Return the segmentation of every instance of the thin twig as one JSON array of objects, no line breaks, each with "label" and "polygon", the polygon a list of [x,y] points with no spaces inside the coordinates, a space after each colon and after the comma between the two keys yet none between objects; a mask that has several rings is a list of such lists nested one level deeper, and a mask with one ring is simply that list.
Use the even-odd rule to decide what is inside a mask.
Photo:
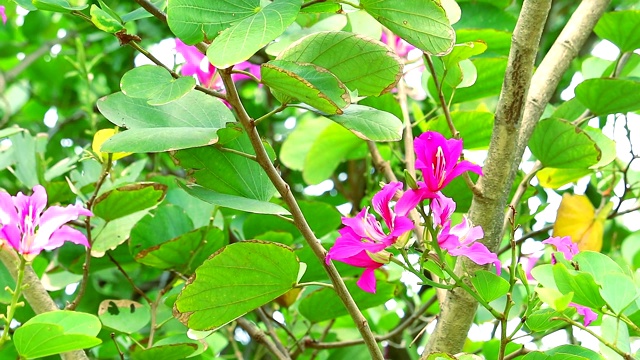
[{"label": "thin twig", "polygon": [[275,356],[280,360],[289,360],[288,355],[283,354],[273,342],[269,338],[266,333],[259,328],[251,322],[241,317],[236,320],[238,325],[243,329],[250,335],[252,339],[259,343],[263,345]]},{"label": "thin twig", "polygon": [[122,273],[125,278],[130,284],[136,293],[137,293],[143,298],[150,304],[153,302],[146,293],[139,288],[137,286],[131,278],[111,254],[112,253],[108,252],[106,253],[109,258],[116,266],[118,270]]},{"label": "thin twig", "polygon": [[290,359],[288,351],[281,341],[276,332],[271,322],[271,318],[267,316],[265,311],[264,311],[263,307],[258,307],[256,311],[261,320],[265,325],[270,336],[275,345],[286,358]]}]

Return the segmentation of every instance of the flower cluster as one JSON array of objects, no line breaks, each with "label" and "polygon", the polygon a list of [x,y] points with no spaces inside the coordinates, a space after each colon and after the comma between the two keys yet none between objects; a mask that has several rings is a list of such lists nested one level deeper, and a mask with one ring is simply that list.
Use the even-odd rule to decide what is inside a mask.
[{"label": "flower cluster", "polygon": [[[417,157],[416,168],[421,170],[423,181],[416,181],[417,188],[402,192],[403,184],[399,182],[393,182],[386,185],[373,198],[373,208],[381,216],[388,231],[384,231],[382,226],[370,212],[368,207],[364,209],[354,218],[343,217],[342,221],[345,227],[340,230],[340,235],[326,257],[326,261],[337,260],[357,267],[366,268],[357,283],[363,290],[374,293],[376,288],[375,270],[390,261],[392,254],[385,250],[391,246],[404,247],[414,225],[408,217],[409,212],[424,200],[430,199],[434,222],[438,229],[438,245],[452,256],[465,256],[479,264],[495,263],[499,270],[500,263],[496,255],[492,253],[482,244],[475,241],[483,237],[482,228],[471,226],[469,219],[464,218],[461,224],[452,226],[450,218],[456,207],[454,200],[444,196],[440,191],[456,177],[467,171],[482,174],[481,167],[466,161],[459,161],[462,150],[462,141],[454,139],[447,140],[439,133],[429,131],[415,139],[414,145]],[[398,200],[392,210],[391,202],[394,198]]]},{"label": "flower cluster", "polygon": [[[223,87],[220,77],[215,77],[216,68],[209,62],[205,55],[200,52],[195,46],[191,46],[184,44],[180,39],[175,39],[177,52],[184,57],[185,62],[182,66],[181,71],[182,75],[189,76],[195,75],[202,86],[214,89],[219,89]],[[260,77],[260,66],[245,61],[234,66],[234,69],[246,71],[258,78]],[[235,81],[249,79],[249,76],[242,74],[233,74],[231,78]]]},{"label": "flower cluster", "polygon": [[45,210],[47,203],[47,195],[44,187],[38,185],[33,188],[33,195],[27,196],[20,192],[13,197],[4,192],[0,192],[0,242],[5,241],[26,258],[32,258],[36,256],[43,250],[49,250],[61,247],[66,240],[89,248],[88,240],[83,233],[64,224],[70,221],[75,220],[80,216],[92,216],[92,212],[79,205],[69,205],[65,207],[52,206]]}]

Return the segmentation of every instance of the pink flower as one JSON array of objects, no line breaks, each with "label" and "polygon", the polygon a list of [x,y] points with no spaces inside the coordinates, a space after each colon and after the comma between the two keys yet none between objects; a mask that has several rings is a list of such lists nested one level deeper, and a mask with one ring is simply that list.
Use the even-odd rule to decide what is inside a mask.
[{"label": "pink flower", "polygon": [[205,55],[200,52],[195,46],[189,46],[183,43],[180,39],[176,38],[175,40],[176,46],[176,51],[182,55],[186,62],[182,66],[181,71],[182,75],[189,76],[196,75],[201,85],[205,87],[211,88],[217,85],[211,81],[215,74],[215,68],[208,60]]},{"label": "pink flower", "polygon": [[0,17],[2,18],[2,22],[4,26],[5,25],[7,21],[7,17],[5,13],[5,6],[1,5],[0,6]]},{"label": "pink flower", "polygon": [[368,207],[361,210],[359,214],[352,218],[343,217],[342,222],[346,226],[339,231],[340,235],[326,257],[327,264],[332,260],[340,261],[353,266],[366,268],[358,283],[359,287],[368,292],[375,293],[376,285],[374,270],[389,262],[391,254],[383,250],[395,243],[397,239],[413,229],[413,223],[406,215],[411,208],[407,207],[399,211],[393,212],[390,202],[402,188],[403,184],[399,182],[393,182],[384,186],[382,190],[375,195],[372,200],[374,209],[382,218],[388,230],[388,235],[383,229],[381,224],[369,211]]},{"label": "pink flower", "polygon": [[462,140],[451,139],[447,140],[440,133],[429,131],[422,134],[414,140],[414,146],[417,157],[416,164],[416,168],[422,171],[426,190],[432,193],[436,193],[446,186],[456,177],[467,171],[472,171],[482,176],[482,170],[480,166],[465,160],[458,162],[463,148]]},{"label": "pink flower", "polygon": [[4,192],[0,192],[0,222],[2,226],[0,230],[0,238],[5,240],[21,254],[33,258],[43,250],[49,250],[61,247],[66,240],[71,242],[89,247],[88,241],[83,233],[64,224],[81,216],[92,216],[92,212],[79,205],[70,205],[66,207],[52,206],[43,212],[47,204],[47,195],[44,187],[38,185],[33,188],[33,195],[29,196],[19,193],[13,197]]},{"label": "pink flower", "polygon": [[[548,244],[554,246],[556,249],[556,251],[562,252],[567,260],[571,260],[579,251],[577,244],[572,241],[570,236],[563,237],[551,237],[548,239],[541,242],[544,244]],[[552,253],[552,258],[551,263],[554,264],[557,262],[555,257]]]},{"label": "pink flower", "polygon": [[569,303],[569,306],[576,308],[578,314],[584,316],[583,321],[584,327],[589,326],[592,322],[598,318],[598,315],[592,310],[588,307],[580,305],[573,303]]},{"label": "pink flower", "polygon": [[540,258],[539,256],[530,256],[526,257],[521,257],[520,260],[520,264],[521,264],[526,276],[527,280],[533,281],[535,279],[531,273],[532,268],[533,269]]},{"label": "pink flower", "polygon": [[[249,72],[257,78],[260,79],[260,66],[252,63],[248,61],[244,61],[234,66],[234,70],[241,70]],[[234,81],[240,81],[244,80],[251,79],[248,75],[236,73],[231,75]]]}]

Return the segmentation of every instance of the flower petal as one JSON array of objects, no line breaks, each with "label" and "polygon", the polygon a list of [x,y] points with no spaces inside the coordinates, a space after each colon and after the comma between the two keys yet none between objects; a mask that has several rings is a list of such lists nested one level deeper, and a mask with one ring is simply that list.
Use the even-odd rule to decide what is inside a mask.
[{"label": "flower petal", "polygon": [[483,243],[476,242],[468,246],[463,246],[458,248],[452,249],[448,252],[453,256],[463,256],[467,257],[477,264],[482,265],[493,263],[499,263],[497,255],[489,251],[487,247]]},{"label": "flower petal", "polygon": [[371,268],[367,268],[358,280],[357,285],[363,290],[370,293],[376,293],[376,286],[375,269]]},{"label": "flower petal", "polygon": [[65,225],[59,229],[53,232],[48,243],[44,247],[45,250],[51,250],[62,246],[65,241],[69,241],[76,244],[80,245],[84,245],[86,247],[91,247],[86,237],[83,233],[78,230]]},{"label": "flower petal", "polygon": [[[93,216],[93,214],[88,210],[79,205],[70,205],[66,207],[54,206],[49,208],[43,213],[39,223],[39,228],[33,242],[33,246],[50,249],[51,247],[49,243],[54,232],[58,230],[63,225],[72,220],[76,220],[80,215],[89,216]],[[62,245],[61,242],[58,246]]]},{"label": "flower petal", "polygon": [[403,186],[402,182],[392,182],[387,184],[377,193],[373,196],[372,201],[373,207],[375,211],[381,215],[387,226],[387,227],[392,228],[393,217],[394,215],[390,208],[390,202],[399,190],[402,190]]},{"label": "flower petal", "polygon": [[566,236],[562,237],[551,237],[546,240],[542,241],[543,244],[548,244],[554,246],[556,249],[556,251],[562,252],[567,260],[571,260],[579,251],[577,244],[572,241],[570,236]]},{"label": "flower petal", "polygon": [[22,253],[21,244],[22,235],[18,227],[18,223],[12,223],[5,225],[0,228],[0,239],[6,240],[14,249],[20,253]]},{"label": "flower petal", "polygon": [[432,200],[430,204],[430,207],[433,212],[434,225],[439,226],[443,226],[446,222],[450,221],[450,218],[455,211],[456,207],[456,203],[452,199],[445,196],[441,193],[437,193],[437,197]]},{"label": "flower petal", "polygon": [[0,191],[0,224],[18,223],[18,215],[11,196],[8,193]]},{"label": "flower petal", "polygon": [[426,199],[436,198],[437,194],[429,190],[424,182],[420,181],[416,183],[418,184],[418,189],[411,189],[406,190],[396,204],[395,207],[396,214],[402,216],[406,215],[413,209],[422,201]]},{"label": "flower petal", "polygon": [[576,304],[577,303],[569,303],[569,306],[576,308],[578,314],[584,316],[583,320],[584,326],[589,326],[592,322],[598,318],[598,317],[597,313],[596,313],[588,307]]}]

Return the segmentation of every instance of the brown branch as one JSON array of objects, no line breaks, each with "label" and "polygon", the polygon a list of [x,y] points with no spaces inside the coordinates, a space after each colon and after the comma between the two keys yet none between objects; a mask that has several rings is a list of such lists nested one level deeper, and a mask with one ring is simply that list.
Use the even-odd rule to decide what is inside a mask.
[{"label": "brown branch", "polygon": [[325,263],[326,251],[322,246],[309,226],[289,186],[282,178],[270,159],[253,121],[243,107],[229,69],[222,69],[221,75],[227,94],[227,100],[236,113],[238,118],[248,135],[256,154],[256,159],[289,208],[297,227],[316,256],[324,266],[337,294],[345,305],[367,345],[369,351],[373,359],[383,360],[383,356],[374,338],[367,321],[359,310],[336,268],[332,263]]},{"label": "brown branch", "polygon": [[[482,227],[485,234],[484,242],[490,250],[495,251],[501,242],[504,211],[513,179],[509,176],[513,168],[517,169],[519,162],[515,162],[514,151],[517,141],[517,137],[528,89],[531,82],[534,63],[543,29],[551,4],[551,0],[525,0],[513,34],[507,69],[496,113],[492,136],[487,159],[483,168],[484,174],[477,183],[479,192],[475,193],[469,214],[471,222]],[[474,317],[478,303],[471,295],[459,287],[448,292],[446,299],[441,305],[441,313],[434,332],[430,337],[422,357],[424,359],[432,352],[441,351],[452,353],[460,352],[465,341]],[[461,256],[456,265],[456,273],[462,276],[465,272],[472,273],[482,267]]]},{"label": "brown branch", "polygon": [[250,335],[252,339],[261,344],[265,346],[277,359],[282,360],[288,360],[290,359],[287,355],[283,354],[273,342],[269,339],[268,335],[254,324],[244,318],[240,318],[236,320],[238,325]]}]

